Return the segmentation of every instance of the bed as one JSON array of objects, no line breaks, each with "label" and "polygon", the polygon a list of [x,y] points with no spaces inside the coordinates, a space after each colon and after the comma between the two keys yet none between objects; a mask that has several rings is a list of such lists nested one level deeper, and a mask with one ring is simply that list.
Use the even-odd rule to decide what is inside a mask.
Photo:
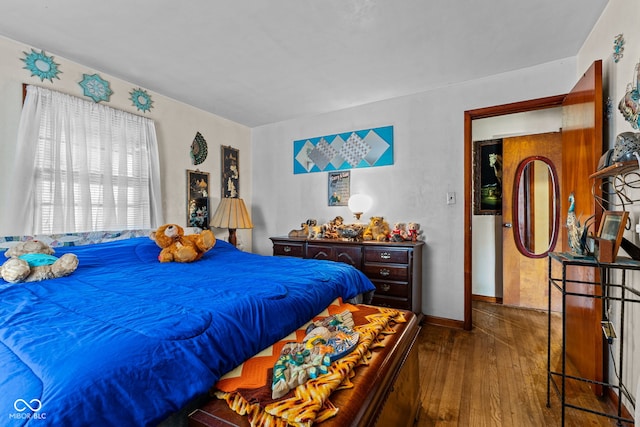
[{"label": "bed", "polygon": [[157,262],[159,248],[146,236],[80,246],[56,247],[56,257],[71,251],[79,257],[79,268],[68,277],[33,283],[10,284],[0,280],[0,425],[103,425],[132,426],[156,425],[207,392],[223,374],[296,329],[320,312],[337,298],[347,300],[373,291],[373,285],[360,271],[341,263],[293,258],[263,256],[240,251],[222,240],[198,262],[189,264]]}]

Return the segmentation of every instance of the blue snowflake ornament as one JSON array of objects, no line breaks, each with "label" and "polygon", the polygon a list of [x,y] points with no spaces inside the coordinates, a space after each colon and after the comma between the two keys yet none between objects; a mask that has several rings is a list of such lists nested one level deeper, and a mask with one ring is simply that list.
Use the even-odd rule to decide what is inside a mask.
[{"label": "blue snowflake ornament", "polygon": [[139,111],[148,112],[152,107],[153,102],[149,94],[144,90],[139,88],[137,89],[133,89],[130,93],[130,98],[133,104]]},{"label": "blue snowflake ornament", "polygon": [[113,91],[109,88],[109,82],[103,79],[96,74],[91,75],[83,74],[83,80],[78,84],[83,88],[85,96],[89,97],[94,100],[94,102],[106,101],[108,102]]},{"label": "blue snowflake ornament", "polygon": [[60,71],[58,68],[59,64],[55,63],[52,56],[47,56],[43,49],[39,53],[32,49],[31,53],[23,52],[25,54],[25,58],[20,59],[26,64],[23,68],[28,70],[31,72],[31,76],[38,76],[43,82],[46,78],[53,84],[53,78],[59,79],[58,75]]}]

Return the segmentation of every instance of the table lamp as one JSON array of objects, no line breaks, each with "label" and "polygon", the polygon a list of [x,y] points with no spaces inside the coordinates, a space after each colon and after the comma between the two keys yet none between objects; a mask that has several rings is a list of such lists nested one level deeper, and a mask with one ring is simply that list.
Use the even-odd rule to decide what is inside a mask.
[{"label": "table lamp", "polygon": [[350,196],[348,202],[348,206],[349,210],[353,213],[355,218],[359,220],[362,214],[370,209],[372,204],[372,200],[370,196],[363,194],[354,194]]},{"label": "table lamp", "polygon": [[251,220],[242,198],[222,198],[214,214],[210,223],[210,226],[217,228],[229,228],[229,236],[228,241],[235,247],[237,244],[236,229],[249,229],[253,228]]}]

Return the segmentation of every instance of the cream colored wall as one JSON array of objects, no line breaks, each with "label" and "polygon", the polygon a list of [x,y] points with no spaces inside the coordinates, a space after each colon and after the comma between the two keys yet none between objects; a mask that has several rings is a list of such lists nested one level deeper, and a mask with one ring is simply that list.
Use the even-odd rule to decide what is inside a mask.
[{"label": "cream colored wall", "polygon": [[[51,52],[45,52],[53,56],[61,71],[59,79],[41,81],[36,77],[31,77],[28,70],[24,69],[24,52],[30,52],[31,47],[12,40],[0,38],[0,127],[0,183],[6,183],[6,179],[12,172],[16,138],[22,103],[22,83],[34,84],[83,98],[83,92],[78,82],[82,80],[84,74],[97,74],[109,82],[113,93],[106,105],[148,117],[155,121],[159,147],[161,165],[163,210],[165,222],[186,225],[186,169],[197,169],[210,173],[210,198],[211,210],[215,209],[220,198],[220,146],[225,145],[239,149],[240,159],[240,194],[251,210],[252,189],[251,132],[249,128],[147,90],[153,101],[152,109],[146,113],[138,112],[129,99],[129,92],[139,86],[70,61]],[[196,132],[201,132],[208,144],[208,157],[203,163],[195,166],[190,162],[189,149]],[[238,240],[245,250],[251,250],[251,230],[238,230]],[[5,193],[12,190],[5,185],[0,185],[0,200],[6,200]],[[214,230],[217,237],[226,239],[227,230]],[[0,235],[14,234],[9,230],[0,230]],[[0,214],[11,206],[0,205]]]},{"label": "cream colored wall", "polygon": [[[603,59],[603,75],[604,99],[610,98],[613,104],[612,116],[605,122],[605,144],[609,147],[613,147],[616,135],[622,132],[630,131],[639,132],[626,122],[617,109],[618,103],[625,93],[627,84],[632,81],[635,66],[640,60],[640,28],[638,24],[640,16],[640,3],[636,0],[610,0],[605,10],[579,52],[577,59],[578,69],[578,77],[594,60]],[[640,304],[627,304],[625,307],[627,326],[624,344],[624,362],[622,366],[624,382],[637,402],[640,389],[640,320]],[[625,232],[625,237],[640,246],[638,234],[633,231],[640,218],[640,202],[627,208],[631,218],[631,230]],[[612,58],[614,39],[621,32],[626,42],[624,46],[623,58],[617,63]],[[631,285],[640,291],[640,274],[634,274],[629,279]],[[610,360],[609,376],[612,381],[615,376],[614,371],[621,369]],[[615,319],[620,308],[614,303],[612,307],[611,318]],[[615,355],[618,351],[619,339],[611,347]],[[634,193],[631,198],[640,199],[639,191]],[[619,332],[621,327],[616,321],[616,327]],[[627,407],[631,409],[629,403],[625,400]]]}]

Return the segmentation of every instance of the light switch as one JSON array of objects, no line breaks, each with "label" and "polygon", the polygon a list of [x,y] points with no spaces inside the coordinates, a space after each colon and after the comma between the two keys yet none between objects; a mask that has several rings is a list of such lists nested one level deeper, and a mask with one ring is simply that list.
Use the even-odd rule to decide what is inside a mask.
[{"label": "light switch", "polygon": [[456,203],[456,193],[454,192],[447,192],[447,204],[451,205]]}]

